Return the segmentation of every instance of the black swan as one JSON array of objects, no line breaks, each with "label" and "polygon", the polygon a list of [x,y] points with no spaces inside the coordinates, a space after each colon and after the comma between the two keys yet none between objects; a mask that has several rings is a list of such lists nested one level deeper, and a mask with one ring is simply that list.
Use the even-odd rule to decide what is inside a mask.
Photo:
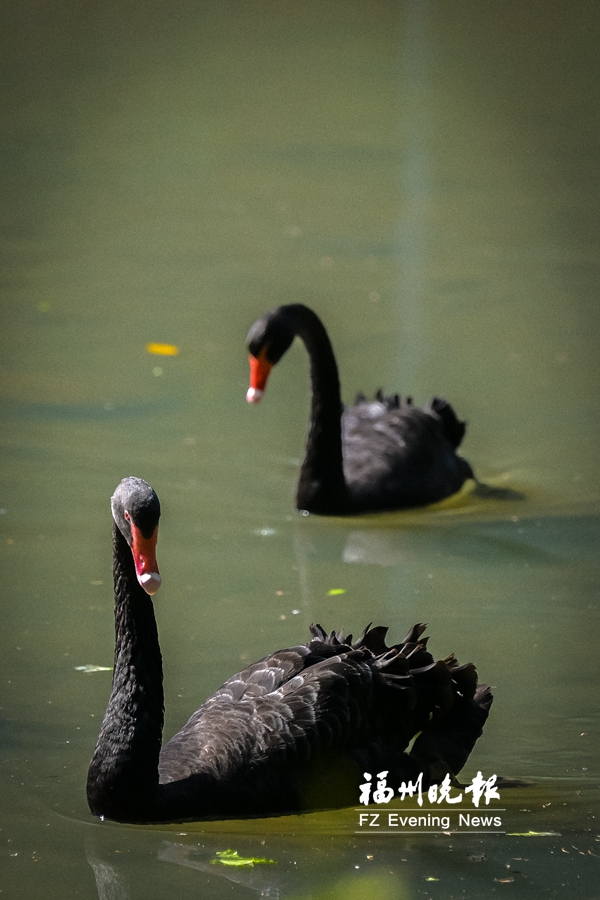
[{"label": "black swan", "polygon": [[247,340],[250,356],[251,376],[247,399],[251,403],[260,402],[271,369],[287,351],[296,335],[304,342],[310,359],[312,402],[306,453],[301,469],[296,498],[297,509],[324,515],[343,515],[423,506],[446,498],[457,492],[466,480],[474,477],[470,464],[455,453],[465,433],[465,427],[446,400],[435,398],[424,408],[413,406],[410,398],[384,397],[380,391],[372,402],[359,393],[354,407],[342,408],[338,370],[330,339],[319,317],[303,304],[280,306],[256,321],[250,330]]},{"label": "black swan", "polygon": [[[384,641],[387,628],[366,628],[358,640],[311,626],[311,642],[276,652],[233,676],[191,716],[186,726],[161,749],[163,721],[162,662],[152,600],[160,584],[155,554],[160,508],[158,497],[147,482],[131,477],[120,482],[112,498],[116,645],[112,691],[88,775],[87,796],[92,814],[123,822],[146,823],[196,819],[266,816],[357,804],[364,773],[387,772],[390,786],[423,775],[423,787],[459,773],[481,732],[493,698],[487,685],[478,685],[474,665],[459,666],[453,655],[436,663],[426,648],[425,625],[415,625],[403,642],[388,648]],[[412,739],[420,733],[409,753],[404,752]]]}]

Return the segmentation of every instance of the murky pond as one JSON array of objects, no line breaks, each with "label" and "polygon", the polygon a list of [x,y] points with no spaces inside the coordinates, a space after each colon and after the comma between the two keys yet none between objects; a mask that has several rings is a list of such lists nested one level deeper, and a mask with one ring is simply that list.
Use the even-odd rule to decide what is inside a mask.
[{"label": "murky pond", "polygon": [[[5,2],[2,146],[2,443],[0,542],[2,593],[0,751],[0,889],[5,897],[84,898],[223,897],[486,897],[517,889],[523,897],[596,897],[600,848],[598,677],[599,594],[598,367],[598,7],[590,2],[321,2],[69,3]],[[465,826],[431,834],[362,822],[355,809],[257,822],[204,823],[169,827],[124,827],[92,819],[85,800],[85,775],[108,697],[113,648],[110,494],[128,473],[150,480],[164,505],[158,556],[164,584],[155,602],[165,665],[166,734],[173,734],[207,695],[246,662],[306,639],[310,622],[357,631],[370,621],[387,624],[398,641],[415,621],[428,622],[433,654],[474,661],[496,695],[492,715],[461,777],[467,784],[480,772],[525,780],[529,786],[500,790],[501,834]],[[245,332],[261,313],[284,302],[304,302],[319,311],[334,341],[346,400],[382,386],[422,401],[445,395],[469,424],[463,450],[481,480],[525,494],[519,502],[463,496],[432,509],[343,520],[298,516],[292,501],[308,418],[307,359],[295,344],[273,374],[263,405],[248,407]],[[274,863],[224,867],[217,854],[228,849]],[[172,343],[178,355],[151,355],[147,342]]]}]

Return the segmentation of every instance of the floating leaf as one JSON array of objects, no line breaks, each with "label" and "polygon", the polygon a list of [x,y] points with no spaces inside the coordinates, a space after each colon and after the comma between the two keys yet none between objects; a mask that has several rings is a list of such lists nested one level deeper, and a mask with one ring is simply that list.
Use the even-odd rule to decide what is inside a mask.
[{"label": "floating leaf", "polygon": [[327,591],[327,596],[334,596],[344,594],[346,591],[346,589],[340,588],[332,588]]},{"label": "floating leaf", "polygon": [[112,667],[101,666],[97,665],[89,664],[74,667],[76,671],[80,671],[86,673],[86,674],[104,671],[112,671]]},{"label": "floating leaf", "polygon": [[425,881],[428,882],[438,882],[439,880],[438,878],[430,876],[426,877],[425,876]]},{"label": "floating leaf", "polygon": [[212,859],[210,864],[220,864],[228,866],[243,867],[253,867],[257,864],[277,864],[275,860],[270,860],[264,857],[260,858],[256,857],[240,857],[237,851],[229,849],[224,851],[216,851],[217,859]]},{"label": "floating leaf", "polygon": [[180,349],[175,345],[164,343],[159,343],[151,342],[146,345],[147,352],[155,355],[170,356],[178,355]]}]

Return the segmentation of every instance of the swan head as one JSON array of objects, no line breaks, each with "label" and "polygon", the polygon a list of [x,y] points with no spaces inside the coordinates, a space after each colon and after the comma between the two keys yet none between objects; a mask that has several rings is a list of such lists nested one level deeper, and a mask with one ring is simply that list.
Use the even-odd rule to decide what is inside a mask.
[{"label": "swan head", "polygon": [[286,312],[287,307],[280,307],[263,316],[252,325],[247,337],[247,344],[249,352],[250,372],[250,385],[246,395],[247,402],[255,404],[260,402],[264,393],[269,375],[272,368],[281,358],[288,349],[293,341],[295,334],[294,326]]},{"label": "swan head", "polygon": [[135,477],[129,477],[122,480],[116,489],[111,499],[111,507],[114,521],[131,549],[138,582],[147,594],[152,595],[157,592],[161,584],[161,578],[156,559],[156,546],[158,534],[158,525],[160,514],[160,503],[154,490],[147,482]]}]

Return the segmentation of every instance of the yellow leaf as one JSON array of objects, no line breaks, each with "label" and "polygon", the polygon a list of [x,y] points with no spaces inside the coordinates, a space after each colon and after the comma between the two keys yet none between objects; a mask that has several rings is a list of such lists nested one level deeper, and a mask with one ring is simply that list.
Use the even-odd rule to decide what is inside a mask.
[{"label": "yellow leaf", "polygon": [[151,342],[146,345],[146,351],[154,355],[171,356],[179,355],[179,348],[175,345],[163,343],[155,343]]}]

